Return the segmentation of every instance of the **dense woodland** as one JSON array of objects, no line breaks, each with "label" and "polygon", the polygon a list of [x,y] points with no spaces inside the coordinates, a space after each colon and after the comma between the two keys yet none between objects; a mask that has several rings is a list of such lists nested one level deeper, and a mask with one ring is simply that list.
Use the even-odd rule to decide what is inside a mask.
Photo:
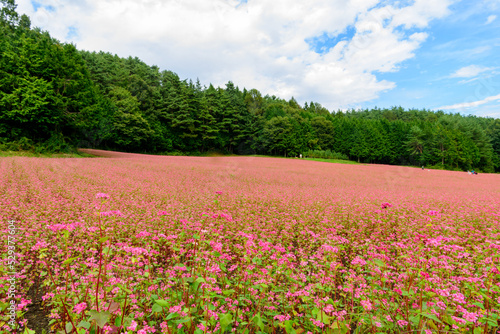
[{"label": "dense woodland", "polygon": [[80,51],[72,44],[61,43],[39,28],[31,28],[29,17],[18,15],[14,0],[1,0],[0,37],[0,143],[4,149],[14,148],[53,151],[63,151],[78,147],[105,148],[132,152],[197,154],[212,151],[224,153],[293,156],[312,150],[328,150],[361,162],[373,163],[433,166],[439,168],[463,170],[474,169],[486,172],[500,172],[500,120],[425,110],[404,110],[400,108],[341,111],[332,112],[315,102],[306,103],[302,106],[293,98],[288,101],[275,96],[264,95],[256,89],[240,89],[230,81],[224,87],[204,86],[198,81],[184,80],[172,71],[162,71],[156,66],[149,66],[137,58],[122,58],[108,53]]}]

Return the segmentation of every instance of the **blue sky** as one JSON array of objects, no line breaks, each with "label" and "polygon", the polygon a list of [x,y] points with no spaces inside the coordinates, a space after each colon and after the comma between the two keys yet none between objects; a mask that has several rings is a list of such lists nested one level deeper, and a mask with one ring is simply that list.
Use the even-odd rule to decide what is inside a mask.
[{"label": "blue sky", "polygon": [[331,110],[341,109],[401,106],[405,108],[422,108],[500,118],[500,0],[405,0],[401,1],[373,0],[205,0],[18,0],[18,11],[30,15],[33,25],[48,31],[59,40],[76,44],[80,49],[110,52],[125,57],[136,56],[149,64],[178,73],[181,78],[199,79],[205,85],[211,83],[222,86],[230,80],[240,87],[257,88],[263,93],[288,99],[293,96],[300,103],[312,101],[319,102]]},{"label": "blue sky", "polygon": [[396,88],[383,94],[376,100],[363,103],[363,107],[368,107],[373,103],[383,106],[400,105],[408,108],[412,107],[435,109],[443,109],[448,112],[459,112],[465,114],[490,115],[496,118],[500,117],[500,2],[484,3],[469,1],[461,1],[450,7],[452,13],[444,19],[432,21],[428,29],[429,37],[415,52],[415,56],[401,63],[399,71],[380,75],[379,78],[397,82]]}]

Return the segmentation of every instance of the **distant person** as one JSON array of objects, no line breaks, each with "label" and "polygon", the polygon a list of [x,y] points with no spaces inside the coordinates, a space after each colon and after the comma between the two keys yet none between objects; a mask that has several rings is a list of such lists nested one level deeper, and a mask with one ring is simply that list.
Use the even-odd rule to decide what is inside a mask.
[{"label": "distant person", "polygon": [[302,154],[299,154],[300,159],[302,159]]},{"label": "distant person", "polygon": [[424,166],[422,166],[422,170],[424,170]]}]

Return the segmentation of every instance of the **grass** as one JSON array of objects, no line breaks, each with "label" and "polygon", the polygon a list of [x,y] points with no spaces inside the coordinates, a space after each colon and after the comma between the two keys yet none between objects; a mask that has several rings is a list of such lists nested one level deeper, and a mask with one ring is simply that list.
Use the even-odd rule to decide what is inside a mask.
[{"label": "grass", "polygon": [[[336,163],[347,164],[363,164],[353,161],[349,160],[331,159],[311,158],[302,158],[302,160],[306,160],[322,162]],[[291,159],[298,159],[300,158],[290,157],[277,156],[259,155],[245,155],[248,157],[257,157],[270,158]]]},{"label": "grass", "polygon": [[324,162],[334,163],[347,164],[362,164],[357,162],[349,160],[330,159],[312,158],[302,158],[305,160],[315,161]]},{"label": "grass", "polygon": [[54,158],[84,158],[93,157],[95,156],[85,153],[81,152],[73,153],[48,153],[50,152],[42,153],[37,153],[30,151],[13,151],[7,150],[9,151],[0,151],[0,157],[19,157],[17,156],[25,157],[31,157]]}]

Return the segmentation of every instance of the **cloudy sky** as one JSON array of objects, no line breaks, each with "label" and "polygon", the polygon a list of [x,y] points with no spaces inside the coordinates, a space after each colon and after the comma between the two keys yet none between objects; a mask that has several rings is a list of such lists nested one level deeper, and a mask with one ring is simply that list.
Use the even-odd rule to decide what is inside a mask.
[{"label": "cloudy sky", "polygon": [[29,15],[33,23],[61,41],[74,43],[80,49],[110,52],[123,57],[136,56],[150,65],[157,65],[162,70],[173,70],[183,79],[200,79],[201,84],[221,86],[231,80],[241,88],[257,88],[263,93],[288,99],[293,96],[301,104],[307,101],[319,102],[330,110],[396,106],[433,109],[500,118],[500,0],[239,0],[17,0],[19,12]]}]

